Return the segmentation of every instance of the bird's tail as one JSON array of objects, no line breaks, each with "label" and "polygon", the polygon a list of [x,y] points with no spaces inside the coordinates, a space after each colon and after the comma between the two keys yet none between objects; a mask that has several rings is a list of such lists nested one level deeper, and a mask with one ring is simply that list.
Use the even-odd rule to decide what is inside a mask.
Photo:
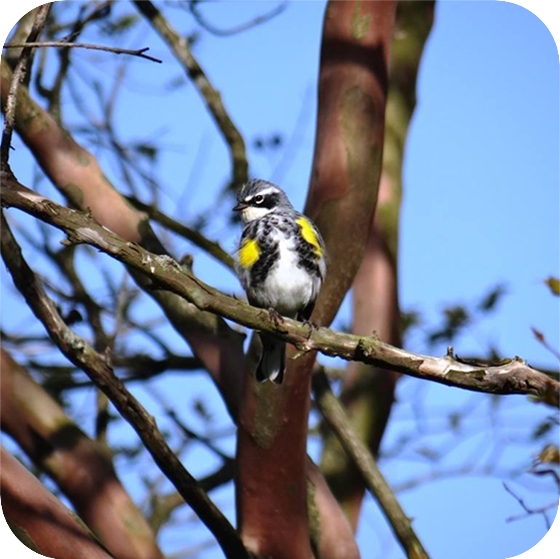
[{"label": "bird's tail", "polygon": [[285,367],[285,352],[286,342],[273,337],[261,335],[261,339],[263,348],[262,353],[256,372],[256,380],[260,382],[266,381],[267,379],[278,384],[282,384]]}]

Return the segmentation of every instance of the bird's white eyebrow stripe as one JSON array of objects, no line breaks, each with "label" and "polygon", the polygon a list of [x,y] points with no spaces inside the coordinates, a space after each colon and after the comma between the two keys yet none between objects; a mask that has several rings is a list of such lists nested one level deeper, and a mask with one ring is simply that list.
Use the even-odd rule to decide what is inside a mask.
[{"label": "bird's white eyebrow stripe", "polygon": [[[280,191],[276,188],[274,187],[270,187],[258,192],[259,193],[256,194],[265,196],[268,194],[274,193],[278,193]],[[247,202],[254,198],[255,195],[251,195],[253,196],[246,197],[245,200]]]}]

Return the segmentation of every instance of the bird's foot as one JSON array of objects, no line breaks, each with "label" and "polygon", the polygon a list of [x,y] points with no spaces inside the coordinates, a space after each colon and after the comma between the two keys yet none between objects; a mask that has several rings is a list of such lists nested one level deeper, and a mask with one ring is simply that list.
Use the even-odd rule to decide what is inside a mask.
[{"label": "bird's foot", "polygon": [[306,318],[304,318],[300,321],[309,328],[309,332],[307,336],[308,341],[309,340],[314,330],[316,330],[320,327],[317,324]]},{"label": "bird's foot", "polygon": [[268,309],[268,313],[271,319],[275,324],[277,328],[282,324],[285,322],[284,319],[280,313],[275,309],[271,307],[269,308]]}]

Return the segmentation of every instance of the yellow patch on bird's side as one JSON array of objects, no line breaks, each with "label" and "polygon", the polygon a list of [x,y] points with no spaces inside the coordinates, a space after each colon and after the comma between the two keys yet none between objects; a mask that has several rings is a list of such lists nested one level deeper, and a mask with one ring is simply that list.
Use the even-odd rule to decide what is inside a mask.
[{"label": "yellow patch on bird's side", "polygon": [[252,267],[258,260],[260,256],[260,249],[258,244],[256,240],[247,238],[243,240],[243,241],[239,251],[239,263],[241,267],[246,269]]},{"label": "yellow patch on bird's side", "polygon": [[312,245],[317,256],[321,258],[323,254],[323,250],[319,242],[317,234],[313,227],[306,218],[300,216],[296,221],[299,225],[301,229],[301,234],[305,241]]}]

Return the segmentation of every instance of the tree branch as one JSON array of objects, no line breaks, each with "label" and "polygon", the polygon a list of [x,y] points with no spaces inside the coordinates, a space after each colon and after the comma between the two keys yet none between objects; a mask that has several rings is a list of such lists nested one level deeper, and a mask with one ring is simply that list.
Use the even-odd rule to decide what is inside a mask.
[{"label": "tree branch", "polygon": [[[377,205],[365,252],[352,286],[353,316],[351,333],[364,336],[374,331],[381,340],[398,347],[402,347],[401,322],[398,289],[398,249],[400,209],[402,194],[402,168],[408,128],[415,104],[416,78],[423,47],[431,28],[434,6],[434,1],[403,0],[397,3],[395,24],[391,45],[391,61],[389,69],[389,84],[385,114],[386,121],[383,148],[382,171]],[[393,405],[395,389],[399,374],[393,371],[381,371],[358,362],[349,363],[340,396],[355,432],[375,458]],[[354,529],[357,529],[365,487],[352,461],[338,442],[333,432],[325,436],[321,466],[329,484],[349,518]]]},{"label": "tree branch", "polygon": [[133,197],[125,197],[135,208],[149,216],[152,220],[157,222],[166,228],[183,237],[206,252],[231,270],[234,270],[234,258],[227,252],[222,247],[218,242],[208,239],[198,231],[172,218],[153,205],[146,204]]},{"label": "tree branch", "polygon": [[3,172],[2,177],[2,206],[15,207],[62,230],[68,235],[70,243],[86,243],[149,276],[153,283],[153,289],[165,289],[177,294],[201,310],[220,315],[252,329],[269,333],[290,342],[302,353],[317,351],[329,356],[337,356],[350,361],[358,361],[400,372],[410,376],[468,390],[496,394],[526,394],[535,396],[550,405],[560,407],[560,383],[534,369],[518,357],[503,361],[497,365],[463,363],[452,355],[452,350],[444,357],[425,356],[404,350],[379,341],[375,336],[360,336],[338,332],[323,327],[315,328],[288,318],[279,326],[266,312],[222,293],[201,281],[168,256],[158,256],[133,243],[124,241],[111,231],[100,225],[87,213],[69,209],[59,205],[19,184],[11,172]]},{"label": "tree branch", "polygon": [[138,57],[158,63],[162,63],[162,60],[156,58],[145,54],[143,54],[149,50],[149,47],[145,47],[140,49],[127,49],[87,43],[75,43],[60,41],[47,41],[43,42],[13,43],[4,44],[3,48],[19,48],[23,47],[30,48],[57,47],[55,48],[81,48],[91,50],[96,50],[119,54],[124,54]]},{"label": "tree branch", "polygon": [[0,479],[0,486],[2,497],[2,510],[9,525],[13,532],[27,547],[40,554],[59,559],[74,559],[78,557],[86,557],[90,559],[114,559],[113,555],[106,551],[100,543],[79,518],[69,510],[51,493],[17,460],[4,448],[0,447],[1,460]]},{"label": "tree branch", "polygon": [[279,5],[267,12],[257,16],[251,20],[242,24],[226,29],[219,28],[209,23],[200,12],[198,6],[198,2],[194,1],[188,2],[188,6],[191,13],[199,25],[214,35],[225,37],[240,33],[272,19],[284,11],[288,4],[287,0],[283,0]]}]

